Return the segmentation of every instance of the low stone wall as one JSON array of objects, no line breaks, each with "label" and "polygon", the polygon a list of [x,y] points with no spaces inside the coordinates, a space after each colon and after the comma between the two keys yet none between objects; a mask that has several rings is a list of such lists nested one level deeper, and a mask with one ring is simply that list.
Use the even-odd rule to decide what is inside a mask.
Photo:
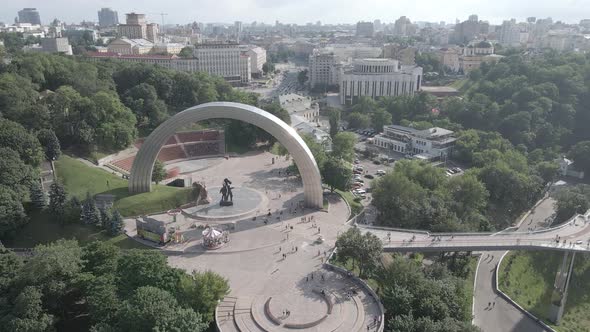
[{"label": "low stone wall", "polygon": [[269,297],[265,303],[264,305],[264,309],[265,313],[271,322],[278,326],[282,325],[281,324],[281,321],[275,317],[272,313],[270,309],[270,302],[272,298],[273,297]]},{"label": "low stone wall", "polygon": [[350,278],[354,282],[362,288],[375,300],[378,305],[380,311],[379,318],[380,323],[376,330],[378,332],[384,332],[384,314],[385,310],[376,293],[365,281],[357,277],[349,271],[341,267],[331,264],[330,261],[336,250],[335,248],[330,254],[328,258],[324,264],[324,267],[330,270],[336,271]]}]

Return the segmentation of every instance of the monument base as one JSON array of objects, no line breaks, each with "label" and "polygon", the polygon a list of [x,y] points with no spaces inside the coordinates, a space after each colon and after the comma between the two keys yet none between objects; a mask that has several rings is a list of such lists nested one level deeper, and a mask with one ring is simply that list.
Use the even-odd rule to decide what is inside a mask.
[{"label": "monument base", "polygon": [[221,201],[220,204],[220,206],[233,206],[233,201]]}]

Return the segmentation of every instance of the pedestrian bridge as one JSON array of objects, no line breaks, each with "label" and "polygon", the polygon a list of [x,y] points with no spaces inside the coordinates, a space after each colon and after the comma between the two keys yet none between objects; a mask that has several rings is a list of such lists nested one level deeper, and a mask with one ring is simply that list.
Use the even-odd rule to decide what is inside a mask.
[{"label": "pedestrian bridge", "polygon": [[495,233],[436,233],[359,225],[361,232],[369,232],[374,234],[382,240],[384,252],[415,252],[438,251],[484,251],[507,250],[550,250],[580,252],[590,252],[590,210],[583,215],[577,215],[561,225],[544,229],[525,232],[517,232],[510,229]]}]

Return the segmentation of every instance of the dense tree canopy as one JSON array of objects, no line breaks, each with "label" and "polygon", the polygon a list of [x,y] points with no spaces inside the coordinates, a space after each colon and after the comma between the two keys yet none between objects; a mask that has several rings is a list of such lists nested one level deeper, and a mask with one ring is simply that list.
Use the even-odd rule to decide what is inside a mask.
[{"label": "dense tree canopy", "polygon": [[204,331],[212,320],[212,313],[217,303],[228,291],[227,281],[213,272],[195,272],[191,275],[167,265],[165,256],[153,251],[133,250],[123,255],[118,248],[104,242],[94,242],[82,248],[74,241],[61,240],[49,245],[42,245],[35,248],[35,255],[25,262],[10,251],[0,251],[0,261],[5,268],[0,270],[0,331],[45,331],[54,330],[58,323],[60,327],[76,326],[76,330],[88,330],[92,327],[98,331],[186,331]]}]

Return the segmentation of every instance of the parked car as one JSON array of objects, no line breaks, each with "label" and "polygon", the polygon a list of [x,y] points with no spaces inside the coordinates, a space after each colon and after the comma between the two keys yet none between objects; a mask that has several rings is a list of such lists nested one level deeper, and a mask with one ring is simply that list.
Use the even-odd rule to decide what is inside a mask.
[{"label": "parked car", "polygon": [[355,189],[360,189],[363,185],[359,183],[356,183],[356,182],[352,184],[352,188]]},{"label": "parked car", "polygon": [[352,192],[358,195],[365,195],[366,193],[367,192],[363,189],[357,189]]},{"label": "parked car", "polygon": [[366,174],[364,177],[368,179],[374,179],[374,176],[370,174]]},{"label": "parked car", "polygon": [[454,167],[452,170],[456,172],[457,173],[463,172],[462,171],[462,169],[458,167]]},{"label": "parked car", "polygon": [[353,173],[356,174],[362,174],[363,172],[363,171],[355,169],[354,171],[353,169]]},{"label": "parked car", "polygon": [[360,160],[359,159],[355,159],[354,162],[355,164],[359,164],[360,162]]},{"label": "parked car", "polygon": [[376,174],[381,176],[386,174],[386,173],[385,171],[380,169],[381,170],[377,170],[376,173]]}]

